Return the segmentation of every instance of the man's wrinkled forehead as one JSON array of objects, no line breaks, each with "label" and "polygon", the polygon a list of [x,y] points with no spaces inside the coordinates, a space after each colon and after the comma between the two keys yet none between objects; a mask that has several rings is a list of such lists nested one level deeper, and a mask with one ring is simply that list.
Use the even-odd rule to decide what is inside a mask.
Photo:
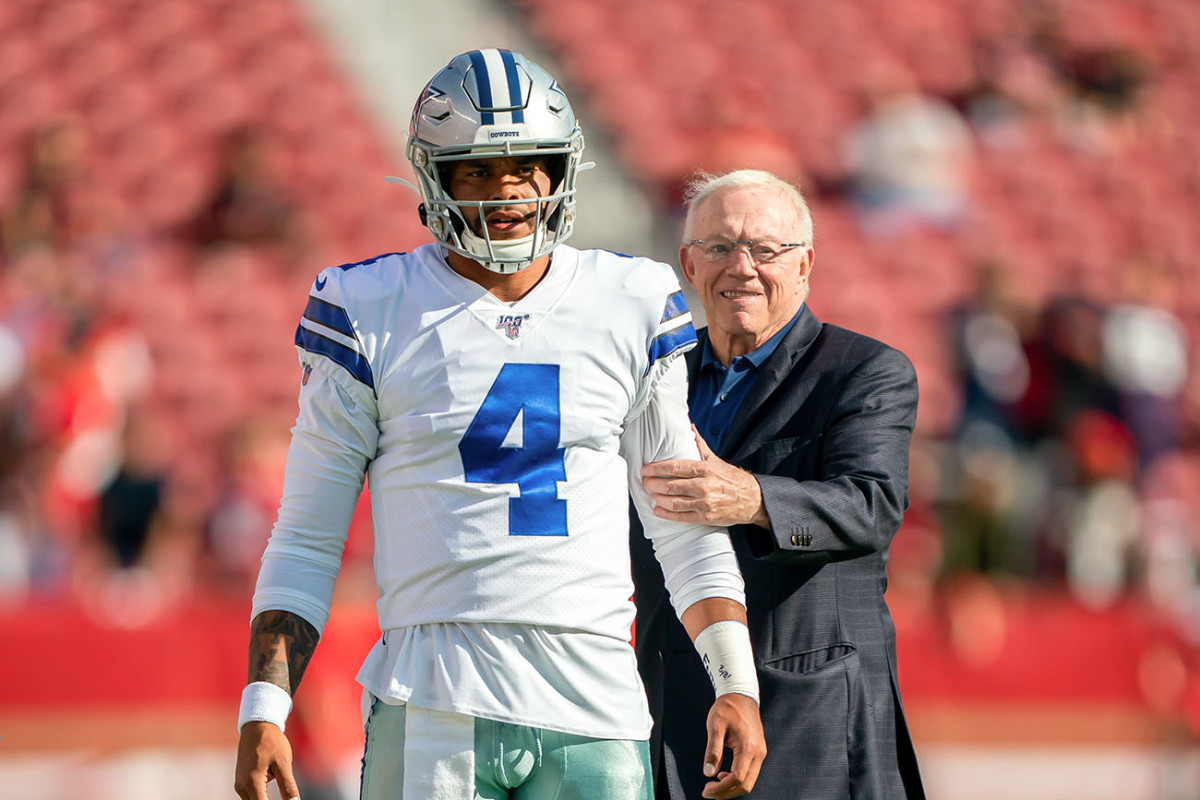
[{"label": "man's wrinkled forehead", "polygon": [[793,203],[779,191],[767,186],[725,187],[697,200],[690,209],[689,238],[708,238],[719,236],[735,239],[740,238],[749,231],[754,232],[754,238],[782,241],[795,239],[800,230],[800,222]]}]

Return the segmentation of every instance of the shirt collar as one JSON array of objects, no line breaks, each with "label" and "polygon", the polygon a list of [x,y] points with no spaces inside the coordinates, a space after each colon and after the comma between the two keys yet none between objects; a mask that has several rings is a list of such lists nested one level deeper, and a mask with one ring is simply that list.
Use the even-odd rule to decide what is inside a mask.
[{"label": "shirt collar", "polygon": [[[770,357],[788,333],[794,326],[804,310],[806,304],[802,304],[792,319],[769,339],[753,351],[745,355],[734,358],[731,362],[730,366],[742,359],[747,361],[757,369]],[[711,368],[721,370],[727,369],[716,357],[712,349],[710,336],[705,338],[700,364],[701,370]]]}]

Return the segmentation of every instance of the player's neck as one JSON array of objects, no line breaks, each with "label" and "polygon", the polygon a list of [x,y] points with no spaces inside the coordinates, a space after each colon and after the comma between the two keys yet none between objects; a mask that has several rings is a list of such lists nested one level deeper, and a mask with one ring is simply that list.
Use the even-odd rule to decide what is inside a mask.
[{"label": "player's neck", "polygon": [[523,269],[513,273],[501,274],[489,270],[474,260],[453,252],[446,252],[446,260],[451,269],[460,275],[478,284],[503,302],[514,302],[523,298],[539,283],[549,270],[550,255],[539,258]]}]

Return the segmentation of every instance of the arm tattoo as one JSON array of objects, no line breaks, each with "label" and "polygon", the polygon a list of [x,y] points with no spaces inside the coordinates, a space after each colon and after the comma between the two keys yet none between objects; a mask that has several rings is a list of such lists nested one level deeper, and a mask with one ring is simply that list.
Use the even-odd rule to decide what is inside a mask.
[{"label": "arm tattoo", "polygon": [[275,610],[262,612],[252,620],[248,664],[248,682],[265,681],[281,687],[290,694],[294,695],[317,645],[319,634],[311,624],[293,613]]}]

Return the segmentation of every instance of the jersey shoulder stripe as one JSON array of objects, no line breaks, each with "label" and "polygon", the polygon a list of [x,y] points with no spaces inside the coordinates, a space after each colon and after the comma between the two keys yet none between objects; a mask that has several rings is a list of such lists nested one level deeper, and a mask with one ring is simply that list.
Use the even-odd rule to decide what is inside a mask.
[{"label": "jersey shoulder stripe", "polygon": [[375,263],[393,256],[402,256],[408,254],[404,251],[398,251],[394,252],[381,254],[365,260],[357,262],[353,262],[341,264],[336,268],[342,271],[348,271],[359,267],[371,265]]},{"label": "jersey shoulder stripe", "polygon": [[351,339],[355,339],[355,333],[348,314],[342,307],[314,296],[310,296],[303,317],[308,320],[331,329]]},{"label": "jersey shoulder stripe", "polygon": [[697,344],[697,336],[689,317],[689,321],[677,328],[660,334],[652,340],[649,350],[649,363],[647,371],[659,360],[676,352],[689,349]]},{"label": "jersey shoulder stripe", "polygon": [[667,299],[660,324],[668,322],[685,314],[690,314],[682,289],[670,295]]},{"label": "jersey shoulder stripe", "polygon": [[374,391],[375,387],[371,367],[366,358],[359,352],[343,344],[301,325],[297,329],[294,344],[308,352],[323,355],[345,369],[356,379]]}]

